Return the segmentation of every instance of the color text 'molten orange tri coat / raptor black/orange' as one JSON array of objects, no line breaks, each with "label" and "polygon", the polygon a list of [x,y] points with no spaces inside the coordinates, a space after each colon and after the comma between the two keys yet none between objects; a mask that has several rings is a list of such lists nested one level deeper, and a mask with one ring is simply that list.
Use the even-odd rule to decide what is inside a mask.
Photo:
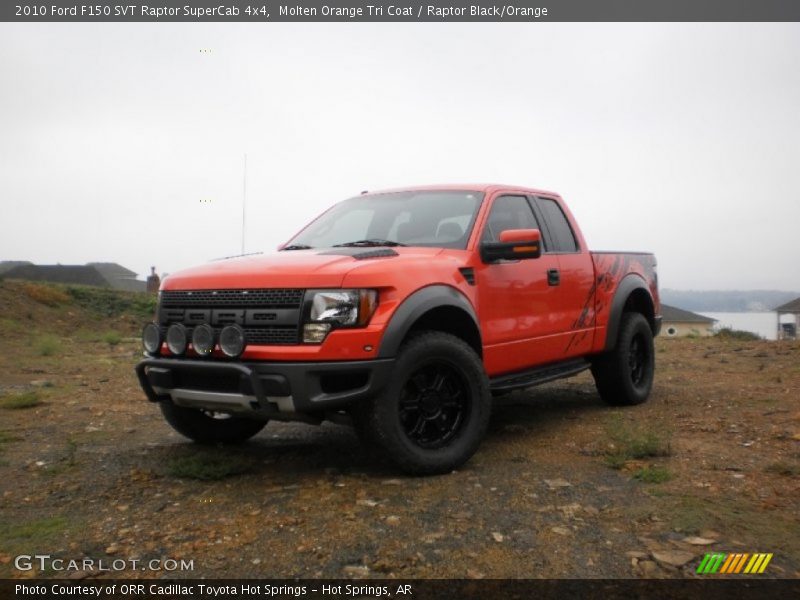
[{"label": "color text 'molten orange tri coat / raptor black/orange'", "polygon": [[378,446],[401,470],[416,474],[446,473],[467,461],[477,449],[486,431],[494,396],[591,369],[601,399],[612,405],[633,405],[647,400],[655,377],[653,339],[661,327],[655,256],[647,253],[590,252],[574,219],[559,195],[541,190],[501,185],[447,185],[366,193],[334,205],[271,255],[236,257],[171,274],[161,284],[156,318],[143,329],[144,359],[135,367],[143,389],[177,431],[199,443],[237,443],[254,436],[269,420],[332,421],[352,423],[364,442]]}]

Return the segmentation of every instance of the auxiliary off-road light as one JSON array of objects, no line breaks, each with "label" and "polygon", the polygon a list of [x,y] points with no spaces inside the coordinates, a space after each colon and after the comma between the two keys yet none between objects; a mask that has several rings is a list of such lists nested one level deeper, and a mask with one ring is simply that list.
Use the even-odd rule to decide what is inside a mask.
[{"label": "auxiliary off-road light", "polygon": [[331,323],[308,323],[304,325],[303,332],[303,343],[313,343],[318,344],[323,342],[331,329]]},{"label": "auxiliary off-road light", "polygon": [[185,353],[187,345],[187,332],[185,327],[181,324],[175,323],[168,328],[166,336],[166,340],[167,346],[170,352],[175,355],[181,355]]},{"label": "auxiliary off-road light", "polygon": [[238,357],[243,351],[245,347],[245,336],[244,331],[239,325],[228,325],[222,329],[219,338],[219,344],[220,348],[225,355],[232,358]]},{"label": "auxiliary off-road light", "polygon": [[156,324],[151,322],[145,325],[142,332],[142,343],[144,349],[148,354],[155,355],[159,353],[162,341],[160,329]]},{"label": "auxiliary off-road light", "polygon": [[214,331],[208,324],[202,324],[194,328],[192,335],[192,346],[194,351],[201,356],[206,356],[210,355],[214,347]]}]

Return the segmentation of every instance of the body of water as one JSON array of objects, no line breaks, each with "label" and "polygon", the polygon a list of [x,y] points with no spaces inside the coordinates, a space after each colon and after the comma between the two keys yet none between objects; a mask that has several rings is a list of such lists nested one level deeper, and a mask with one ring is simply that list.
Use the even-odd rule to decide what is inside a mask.
[{"label": "body of water", "polygon": [[[712,318],[717,319],[715,326],[717,329],[727,327],[738,330],[749,331],[769,340],[777,340],[777,316],[775,312],[701,312],[702,315]],[[787,315],[784,319],[791,319]]]}]

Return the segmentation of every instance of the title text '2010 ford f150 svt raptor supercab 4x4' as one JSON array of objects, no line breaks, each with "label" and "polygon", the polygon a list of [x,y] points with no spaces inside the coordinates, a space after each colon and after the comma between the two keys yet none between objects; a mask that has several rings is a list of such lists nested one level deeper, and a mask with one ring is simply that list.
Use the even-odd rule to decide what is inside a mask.
[{"label": "title text '2010 ford f150 svt raptor supercab 4x4'", "polygon": [[451,185],[366,193],[334,205],[272,255],[238,257],[171,274],[162,282],[155,321],[143,329],[144,359],[135,368],[148,399],[158,403],[167,421],[180,433],[200,443],[235,443],[251,438],[271,419],[314,422],[352,420],[361,438],[380,447],[399,468],[414,474],[446,473],[462,464],[476,451],[487,428],[494,395],[591,370],[600,396],[607,404],[630,405],[646,401],[654,380],[654,337],[661,328],[655,257],[651,254],[590,252],[567,206],[556,193],[501,185]]}]

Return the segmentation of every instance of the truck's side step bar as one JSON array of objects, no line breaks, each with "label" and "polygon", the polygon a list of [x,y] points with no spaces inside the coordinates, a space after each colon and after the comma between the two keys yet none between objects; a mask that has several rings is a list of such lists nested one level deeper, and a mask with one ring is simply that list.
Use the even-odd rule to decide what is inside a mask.
[{"label": "truck's side step bar", "polygon": [[558,379],[567,377],[577,374],[590,367],[590,362],[583,358],[578,358],[550,364],[525,371],[502,375],[490,379],[490,387],[492,391],[504,391],[535,386]]}]

